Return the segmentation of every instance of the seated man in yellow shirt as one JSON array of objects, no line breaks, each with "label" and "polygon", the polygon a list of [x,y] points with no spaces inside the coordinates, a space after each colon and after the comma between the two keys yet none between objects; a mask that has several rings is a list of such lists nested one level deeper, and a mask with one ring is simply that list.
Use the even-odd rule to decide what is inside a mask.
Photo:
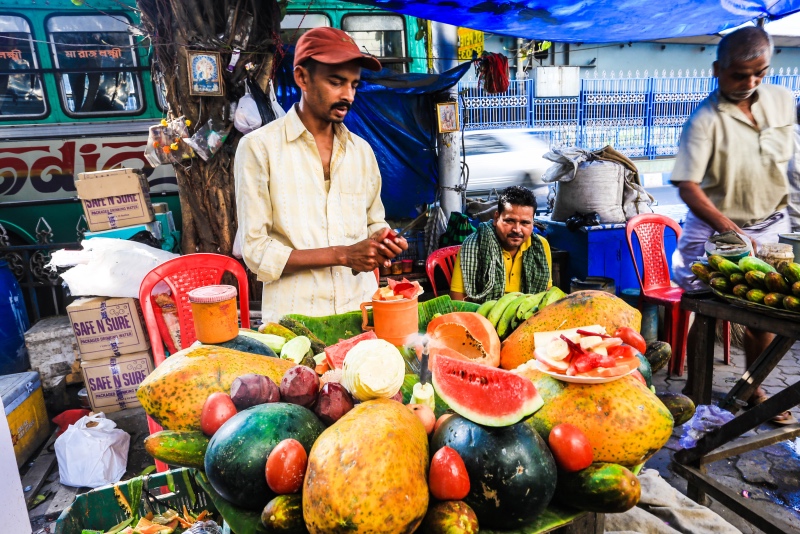
[{"label": "seated man in yellow shirt", "polygon": [[533,192],[524,187],[513,186],[504,190],[498,199],[498,208],[492,220],[479,225],[477,232],[466,238],[456,259],[450,287],[450,297],[455,300],[467,300],[479,303],[498,299],[508,292],[538,293],[552,286],[552,261],[549,243],[543,238],[532,233],[536,202]]}]

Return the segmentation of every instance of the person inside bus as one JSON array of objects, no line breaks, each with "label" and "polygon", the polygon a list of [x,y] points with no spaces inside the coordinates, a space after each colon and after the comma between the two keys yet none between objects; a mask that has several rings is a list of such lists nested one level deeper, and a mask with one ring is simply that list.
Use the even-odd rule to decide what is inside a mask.
[{"label": "person inside bus", "polygon": [[373,270],[390,261],[408,247],[404,238],[388,239],[389,230],[380,196],[381,178],[375,155],[367,142],[350,132],[343,122],[354,100],[363,67],[377,72],[382,67],[376,58],[363,54],[348,34],[335,28],[321,27],[306,32],[297,42],[294,60],[294,78],[301,91],[301,100],[282,117],[244,136],[238,145],[234,168],[238,220],[244,261],[263,283],[262,314],[265,321],[290,313],[322,316],[358,310],[361,303],[370,300],[378,287]]},{"label": "person inside bus", "polygon": [[466,238],[456,258],[450,289],[450,298],[456,300],[467,300],[478,303],[498,299],[509,292],[537,293],[548,289],[552,284],[552,261],[550,247],[546,239],[533,233],[536,202],[534,193],[525,187],[512,186],[503,190],[498,200],[498,207],[492,220],[480,224],[477,231]]}]

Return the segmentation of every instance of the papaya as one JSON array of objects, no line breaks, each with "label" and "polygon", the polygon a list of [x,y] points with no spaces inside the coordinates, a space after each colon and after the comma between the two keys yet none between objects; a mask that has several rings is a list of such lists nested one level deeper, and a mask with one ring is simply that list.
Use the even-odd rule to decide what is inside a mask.
[{"label": "papaya", "polygon": [[800,264],[792,262],[787,262],[780,265],[779,272],[788,280],[791,285],[800,281]]},{"label": "papaya", "polygon": [[308,529],[312,534],[340,532],[367,533],[411,533],[420,525],[428,508],[429,496],[427,477],[429,461],[428,436],[419,418],[403,404],[391,399],[375,399],[359,404],[321,434],[310,451],[303,487],[303,515]]},{"label": "papaya", "polygon": [[200,431],[182,431],[162,430],[145,438],[144,443],[145,451],[155,459],[172,466],[176,466],[203,469],[205,453],[210,439]]},{"label": "papaya", "polygon": [[[427,332],[431,339],[429,345],[432,354],[435,346],[445,346],[460,352],[459,348],[470,337],[480,342],[483,355],[478,351],[474,354],[480,357],[472,360],[493,367],[499,366],[501,342],[495,329],[489,320],[477,313],[465,312],[455,312],[441,315],[432,320],[428,325]],[[438,329],[441,325],[454,323],[463,327],[468,332],[469,336],[464,335],[456,328]]]},{"label": "papaya", "polygon": [[669,410],[673,417],[674,421],[674,426],[679,426],[691,419],[695,412],[695,405],[691,398],[682,394],[665,392],[655,394]]},{"label": "papaya", "polygon": [[790,291],[790,286],[784,277],[780,273],[774,272],[776,273],[769,273],[765,275],[765,284],[770,293],[779,293],[788,294]]},{"label": "papaya", "polygon": [[655,373],[666,366],[672,355],[672,350],[669,343],[662,341],[653,341],[648,345],[644,356],[650,364],[652,373]]},{"label": "papaya", "polygon": [[673,417],[665,405],[637,378],[626,376],[615,381],[599,384],[579,384],[563,382],[542,373],[530,364],[514,371],[532,380],[545,405],[528,420],[546,441],[551,429],[559,423],[570,423],[583,431],[593,446],[594,461],[616,463],[630,467],[643,463],[665,445],[673,431]]},{"label": "papaya", "polygon": [[242,352],[221,347],[201,345],[182,350],[169,357],[141,382],[136,394],[146,413],[167,430],[191,430],[200,431],[200,417],[203,405],[210,393],[221,392],[230,393],[231,385],[237,377],[250,373],[265,375],[278,385],[287,370],[295,364],[286,360]]},{"label": "papaya", "polygon": [[637,332],[641,330],[641,313],[621,299],[606,292],[589,290],[573,293],[560,300],[541,309],[518,327],[501,345],[500,366],[505,369],[513,369],[533,358],[533,352],[535,348],[534,332],[554,331],[597,324],[605,327],[606,331],[613,334],[617,329],[624,326],[634,328]]},{"label": "papaya", "polygon": [[286,495],[279,495],[269,501],[262,511],[261,518],[262,525],[267,529],[267,532],[277,534],[304,534],[308,532],[305,526],[302,510],[302,497],[298,494],[288,494]]},{"label": "papaya", "polygon": [[621,513],[631,509],[639,502],[641,495],[641,486],[637,477],[628,469],[620,465],[612,463],[595,463],[584,469],[576,472],[559,471],[555,497],[558,502],[581,510],[600,513]]},{"label": "papaya", "polygon": [[765,274],[773,272],[776,272],[776,269],[764,261],[752,256],[747,256],[739,260],[739,268],[746,273],[754,270],[759,271]]}]

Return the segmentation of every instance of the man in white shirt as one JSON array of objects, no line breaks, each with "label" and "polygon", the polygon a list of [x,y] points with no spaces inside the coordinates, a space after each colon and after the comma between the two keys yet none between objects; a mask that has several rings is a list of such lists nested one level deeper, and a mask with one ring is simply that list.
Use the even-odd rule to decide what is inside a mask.
[{"label": "man in white shirt", "polygon": [[302,92],[301,101],[283,117],[245,136],[238,146],[235,164],[236,198],[244,261],[264,284],[261,310],[266,321],[290,313],[323,316],[357,310],[361,302],[368,301],[378,286],[373,271],[407,249],[407,242],[403,238],[391,239],[380,196],[381,176],[373,151],[365,141],[349,131],[342,123],[353,102],[362,67],[377,71],[381,68],[378,60],[361,52],[351,37],[341,30],[326,27],[309,30],[298,41],[295,52],[295,81]]}]

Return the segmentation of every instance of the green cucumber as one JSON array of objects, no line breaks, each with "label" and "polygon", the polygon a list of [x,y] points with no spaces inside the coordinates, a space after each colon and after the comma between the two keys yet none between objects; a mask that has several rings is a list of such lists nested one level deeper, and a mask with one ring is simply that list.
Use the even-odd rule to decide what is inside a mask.
[{"label": "green cucumber", "polygon": [[742,269],[735,263],[729,260],[723,258],[717,265],[717,270],[729,277],[734,274],[743,274]]},{"label": "green cucumber", "polygon": [[783,300],[783,307],[787,310],[791,311],[800,312],[800,298],[793,296],[785,296]]},{"label": "green cucumber", "polygon": [[205,453],[209,443],[209,438],[199,431],[183,431],[161,430],[149,436],[144,439],[144,448],[152,457],[171,466],[176,466],[203,469]]},{"label": "green cucumber", "polygon": [[742,299],[746,299],[746,294],[750,289],[749,285],[743,284],[738,284],[733,287],[732,294],[737,297]]},{"label": "green cucumber", "polygon": [[788,280],[791,285],[800,281],[800,264],[796,263],[791,263],[787,262],[781,264],[779,270],[782,275]]},{"label": "green cucumber", "polygon": [[746,293],[746,299],[751,302],[758,303],[763,303],[764,299],[766,295],[762,290],[758,289],[752,289]]},{"label": "green cucumber", "polygon": [[783,301],[786,295],[779,293],[773,292],[765,295],[764,297],[763,304],[770,307],[775,308],[781,308],[783,305]]},{"label": "green cucumber", "polygon": [[629,470],[621,465],[610,463],[595,463],[582,470],[570,473],[559,471],[555,497],[560,503],[586,511],[601,513],[622,513],[634,507],[639,501],[641,494],[641,486],[636,476]]},{"label": "green cucumber", "polygon": [[302,497],[300,494],[287,494],[285,495],[279,495],[267,503],[261,515],[261,522],[268,532],[278,534],[304,534],[308,532],[306,528],[303,516]]},{"label": "green cucumber", "polygon": [[714,289],[721,292],[726,293],[730,293],[732,289],[731,284],[726,277],[712,278],[709,285]]},{"label": "green cucumber", "polygon": [[746,273],[745,276],[746,282],[751,288],[755,289],[766,290],[766,274],[760,271],[754,270]]},{"label": "green cucumber", "polygon": [[665,367],[671,358],[672,354],[672,349],[669,343],[662,341],[656,341],[649,343],[644,356],[650,364],[652,374]]},{"label": "green cucumber", "polygon": [[668,409],[673,416],[674,426],[679,426],[691,419],[695,412],[695,405],[691,398],[685,395],[678,393],[670,393],[656,393],[657,396]]},{"label": "green cucumber", "polygon": [[502,317],[503,313],[510,303],[523,294],[519,292],[510,292],[512,293],[507,293],[499,299],[488,315],[487,318],[496,329],[499,322]]},{"label": "green cucumber", "polygon": [[719,271],[718,265],[723,261],[726,259],[723,256],[714,254],[716,255],[713,255],[709,256],[708,261],[709,266],[710,266],[713,271]]},{"label": "green cucumber", "polygon": [[746,273],[755,270],[762,272],[765,274],[773,272],[777,272],[776,269],[764,261],[752,256],[746,256],[739,261],[739,268]]},{"label": "green cucumber", "polygon": [[733,287],[734,286],[746,283],[746,279],[744,273],[739,272],[739,273],[730,274],[729,279]]},{"label": "green cucumber", "polygon": [[514,330],[511,327],[511,322],[516,316],[518,308],[525,300],[528,296],[523,294],[512,301],[506,308],[497,324],[497,333],[501,340],[504,339]]},{"label": "green cucumber", "polygon": [[476,313],[486,318],[490,312],[497,302],[497,300],[489,300],[480,305]]},{"label": "green cucumber", "polygon": [[788,294],[790,291],[790,286],[784,277],[780,273],[774,272],[776,273],[769,273],[765,275],[765,284],[768,290],[772,293],[779,293]]},{"label": "green cucumber", "polygon": [[700,262],[694,262],[691,267],[692,272],[703,282],[708,283],[711,272],[708,265]]},{"label": "green cucumber", "polygon": [[794,296],[799,297],[800,297],[800,281],[796,282],[794,282],[791,287],[791,291]]}]

